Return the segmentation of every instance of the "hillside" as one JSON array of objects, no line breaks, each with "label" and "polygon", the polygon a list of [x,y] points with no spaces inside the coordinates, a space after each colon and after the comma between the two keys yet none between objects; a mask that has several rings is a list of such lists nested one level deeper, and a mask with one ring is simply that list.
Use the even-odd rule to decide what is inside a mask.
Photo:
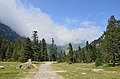
[{"label": "hillside", "polygon": [[4,24],[0,23],[0,35],[9,40],[13,42],[15,42],[16,38],[17,39],[21,41],[24,40],[22,39],[24,38],[19,35],[8,26]]}]

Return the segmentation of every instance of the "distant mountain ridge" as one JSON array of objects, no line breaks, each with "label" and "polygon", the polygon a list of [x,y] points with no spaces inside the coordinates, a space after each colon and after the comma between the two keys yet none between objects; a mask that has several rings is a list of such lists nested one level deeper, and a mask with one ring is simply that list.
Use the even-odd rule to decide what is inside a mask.
[{"label": "distant mountain ridge", "polygon": [[[80,43],[72,44],[73,49],[78,49],[78,46],[81,46],[81,48],[85,47],[86,44],[85,41],[83,41]],[[60,45],[56,46],[58,47],[58,50],[67,50],[68,48],[68,44],[64,45]]]},{"label": "distant mountain ridge", "polygon": [[16,40],[17,39],[21,41],[25,38],[23,37],[22,37],[14,31],[8,26],[2,23],[0,23],[0,36],[2,36],[12,42],[15,42]]}]

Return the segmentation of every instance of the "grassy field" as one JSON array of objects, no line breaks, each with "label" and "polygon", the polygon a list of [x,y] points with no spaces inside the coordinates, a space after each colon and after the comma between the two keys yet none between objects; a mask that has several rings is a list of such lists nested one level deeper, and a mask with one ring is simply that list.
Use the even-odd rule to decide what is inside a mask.
[{"label": "grassy field", "polygon": [[[56,70],[64,70],[67,72],[58,72],[58,74],[59,74],[65,78],[66,79],[120,79],[120,66],[115,67],[111,67],[105,66],[105,65],[98,68],[95,67],[94,64],[95,63],[86,64],[88,63],[77,63],[73,64],[61,63],[56,63],[52,65],[53,69]],[[96,72],[93,71],[94,69],[102,69],[102,71]]]},{"label": "grassy field", "polygon": [[[34,68],[24,69],[16,69],[16,66],[20,65],[22,63],[16,62],[0,62],[0,66],[4,66],[6,68],[4,69],[0,69],[0,79],[15,79],[28,78],[32,77],[37,71],[38,70]],[[39,64],[36,65],[39,66],[40,62]]]}]

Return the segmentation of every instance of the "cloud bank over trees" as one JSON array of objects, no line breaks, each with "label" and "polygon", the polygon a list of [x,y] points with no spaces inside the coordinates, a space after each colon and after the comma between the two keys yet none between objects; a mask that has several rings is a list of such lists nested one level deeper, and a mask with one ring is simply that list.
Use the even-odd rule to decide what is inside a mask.
[{"label": "cloud bank over trees", "polygon": [[[96,26],[96,24],[90,21],[84,21],[79,24],[81,24],[78,28],[70,29],[65,26],[65,24],[62,24],[62,25],[53,21],[49,14],[48,14],[44,12],[39,8],[35,8],[34,6],[27,4],[29,5],[26,5],[20,2],[20,0],[0,0],[0,22],[3,23],[7,25],[16,32],[22,36],[25,36],[32,37],[32,31],[36,30],[38,33],[39,39],[45,38],[48,43],[51,43],[51,38],[54,38],[56,43],[60,45],[70,43],[68,42],[75,43],[79,43],[84,40],[88,40],[90,42],[99,37],[100,35],[101,37],[102,32],[99,26]],[[77,20],[73,20],[68,18],[67,19],[68,22],[65,23],[71,23],[78,22]]]}]

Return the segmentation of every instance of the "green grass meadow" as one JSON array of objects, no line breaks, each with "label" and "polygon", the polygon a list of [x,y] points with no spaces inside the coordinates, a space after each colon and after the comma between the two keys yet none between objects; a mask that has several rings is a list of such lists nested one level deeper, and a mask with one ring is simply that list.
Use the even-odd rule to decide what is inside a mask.
[{"label": "green grass meadow", "polygon": [[[0,62],[0,66],[4,66],[6,68],[4,69],[0,69],[0,79],[15,79],[28,78],[33,77],[37,71],[38,70],[34,68],[22,69],[16,69],[16,66],[20,65],[22,63],[18,62]],[[36,65],[39,66],[39,65],[40,64]]]},{"label": "green grass meadow", "polygon": [[[77,63],[73,64],[63,63],[54,63],[53,65],[52,63],[52,68],[55,70],[62,70],[66,72],[58,72],[58,74],[62,76],[66,79],[120,79],[120,66],[112,67],[110,67],[106,65],[101,66],[97,68],[95,67],[94,63]],[[25,69],[16,69],[16,65],[17,66],[22,63],[16,62],[0,62],[0,66],[4,66],[6,68],[4,69],[0,69],[0,79],[16,79],[31,78],[34,76],[38,69],[33,68]],[[95,72],[91,71],[94,69],[103,69],[103,71]],[[40,63],[37,63],[37,67],[39,67],[42,62]]]},{"label": "green grass meadow", "polygon": [[[65,78],[66,79],[120,79],[120,66],[114,67],[109,67],[105,65],[98,68],[95,67],[94,63],[88,63],[90,64],[84,63],[77,63],[73,64],[61,63],[54,63],[52,66],[54,70],[64,70],[67,72],[58,72],[58,74],[59,74]],[[91,71],[94,69],[103,69],[103,71],[95,72]]]}]

